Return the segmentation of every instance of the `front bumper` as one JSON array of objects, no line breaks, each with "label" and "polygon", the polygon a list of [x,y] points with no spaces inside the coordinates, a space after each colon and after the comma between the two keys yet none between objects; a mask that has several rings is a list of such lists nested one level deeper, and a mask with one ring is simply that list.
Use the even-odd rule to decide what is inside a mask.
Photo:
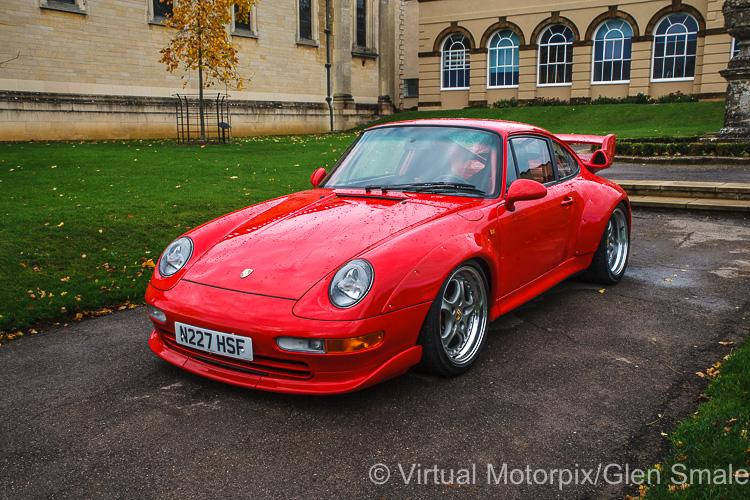
[{"label": "front bumper", "polygon": [[[216,380],[244,387],[271,391],[304,394],[330,394],[350,392],[374,385],[403,373],[421,359],[421,347],[416,345],[417,336],[431,304],[424,303],[390,313],[355,321],[324,321],[299,318],[291,312],[296,301],[224,290],[182,280],[167,292],[148,286],[146,301],[167,314],[166,324],[152,320],[155,327],[149,339],[150,348],[165,360],[188,371]],[[174,321],[248,337],[252,339],[254,361],[240,360],[189,348],[175,342]],[[281,351],[275,343],[278,336],[325,338],[343,338],[359,336],[380,331],[385,332],[383,343],[374,348],[359,352],[342,354],[310,354]]]}]

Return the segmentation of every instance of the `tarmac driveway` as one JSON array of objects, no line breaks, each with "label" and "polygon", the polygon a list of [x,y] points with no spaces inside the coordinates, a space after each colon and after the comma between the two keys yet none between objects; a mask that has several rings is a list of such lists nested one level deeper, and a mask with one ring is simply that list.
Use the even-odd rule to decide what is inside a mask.
[{"label": "tarmac driveway", "polygon": [[[479,496],[496,498],[593,497],[623,496],[625,468],[652,466],[666,443],[660,434],[691,411],[704,382],[696,375],[731,350],[718,341],[742,341],[750,327],[750,222],[742,218],[637,211],[634,216],[633,251],[629,270],[620,285],[604,288],[570,280],[495,322],[481,359],[471,372],[451,380],[412,373],[359,393],[334,397],[301,397],[244,390],[206,380],[172,367],[148,350],[149,323],[143,307],[44,332],[0,346],[0,498],[47,497],[176,497],[383,498]],[[579,472],[578,484],[562,484],[551,469]]]}]

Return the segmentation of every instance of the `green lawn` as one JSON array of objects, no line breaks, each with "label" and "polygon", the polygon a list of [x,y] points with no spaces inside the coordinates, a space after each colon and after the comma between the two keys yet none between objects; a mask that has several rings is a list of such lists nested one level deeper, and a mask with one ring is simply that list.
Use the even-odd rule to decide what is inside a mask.
[{"label": "green lawn", "polygon": [[[114,306],[141,302],[152,269],[148,266],[158,257],[165,245],[188,229],[233,210],[274,197],[309,187],[308,177],[316,168],[330,166],[355,137],[355,132],[337,134],[234,139],[230,146],[180,146],[168,141],[37,143],[0,143],[0,212],[2,219],[0,245],[0,341],[41,324],[65,321]],[[501,118],[529,122],[559,133],[568,132],[603,134],[615,132],[620,137],[659,135],[698,135],[719,129],[724,103],[702,102],[652,105],[612,105],[459,110],[394,115],[391,120],[441,116],[462,116],[478,118]]]},{"label": "green lawn", "polygon": [[742,500],[750,498],[750,443],[748,435],[750,427],[750,345],[746,342],[726,360],[713,366],[708,372],[708,376],[715,378],[705,392],[706,402],[700,405],[697,412],[678,425],[669,436],[672,446],[671,454],[659,467],[661,483],[648,488],[646,499],[733,499]]},{"label": "green lawn", "polygon": [[499,119],[533,124],[555,133],[572,133],[601,135],[615,132],[619,138],[670,136],[693,136],[716,132],[723,127],[724,102],[696,102],[692,103],[657,104],[646,105],[640,104],[586,105],[534,107],[521,107],[498,109],[475,108],[458,110],[406,112],[393,115],[377,121],[375,123],[427,118],[456,118]]},{"label": "green lawn", "polygon": [[310,187],[309,176],[316,168],[329,166],[356,137],[352,134],[237,139],[229,146],[183,146],[161,141],[74,143],[0,143],[0,208],[2,235],[0,239],[0,341],[43,323],[68,321],[86,313],[128,303],[141,303],[152,270],[148,261],[155,262],[165,245],[188,229],[233,210],[271,198]]}]

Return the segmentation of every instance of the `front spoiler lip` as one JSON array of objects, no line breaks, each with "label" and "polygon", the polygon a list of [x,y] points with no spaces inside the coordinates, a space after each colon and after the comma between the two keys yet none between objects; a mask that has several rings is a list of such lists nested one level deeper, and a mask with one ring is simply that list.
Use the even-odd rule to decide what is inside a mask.
[{"label": "front spoiler lip", "polygon": [[306,380],[289,380],[241,372],[206,363],[192,357],[175,352],[165,345],[155,329],[151,334],[149,344],[152,350],[160,357],[172,364],[200,376],[242,387],[276,392],[298,394],[315,394],[319,395],[348,393],[372,386],[402,374],[421,359],[422,347],[418,345],[402,351],[378,366],[371,366],[352,371],[326,372],[315,372],[311,378]]}]

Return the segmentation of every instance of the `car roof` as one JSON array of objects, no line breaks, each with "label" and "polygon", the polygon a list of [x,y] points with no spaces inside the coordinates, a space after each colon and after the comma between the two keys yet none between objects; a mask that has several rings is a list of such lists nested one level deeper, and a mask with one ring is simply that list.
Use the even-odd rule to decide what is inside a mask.
[{"label": "car roof", "polygon": [[541,128],[532,125],[509,121],[485,119],[451,118],[442,118],[440,119],[422,119],[393,122],[374,126],[367,129],[368,130],[386,127],[409,126],[417,125],[422,126],[445,126],[468,127],[490,130],[497,132],[505,136],[512,133],[532,132],[554,135]]}]

